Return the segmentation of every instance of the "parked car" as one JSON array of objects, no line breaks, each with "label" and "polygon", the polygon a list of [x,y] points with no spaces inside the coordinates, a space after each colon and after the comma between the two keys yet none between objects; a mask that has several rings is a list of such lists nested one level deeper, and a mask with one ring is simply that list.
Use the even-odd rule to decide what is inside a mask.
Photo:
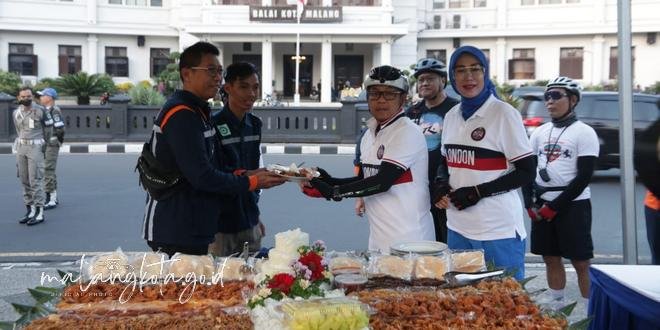
[{"label": "parked car", "polygon": [[[619,111],[619,95],[615,92],[583,92],[581,100],[575,110],[579,119],[594,128],[598,136],[600,144],[600,153],[598,163],[598,169],[619,168],[619,128],[620,124]],[[633,124],[636,140],[641,132],[653,124],[660,117],[657,103],[660,96],[635,93],[633,97]],[[534,129],[551,120],[546,110],[542,92],[526,93],[522,98],[522,102],[519,108],[529,136]]]}]

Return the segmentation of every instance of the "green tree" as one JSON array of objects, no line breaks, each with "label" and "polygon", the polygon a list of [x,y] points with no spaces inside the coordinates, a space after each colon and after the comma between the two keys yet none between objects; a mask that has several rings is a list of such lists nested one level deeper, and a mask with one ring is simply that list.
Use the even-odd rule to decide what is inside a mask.
[{"label": "green tree", "polygon": [[140,84],[131,88],[128,93],[131,99],[131,104],[142,105],[157,105],[159,106],[165,103],[165,98],[162,94],[150,87],[143,84]]},{"label": "green tree", "polygon": [[35,92],[43,90],[45,88],[50,87],[54,88],[56,85],[56,79],[52,78],[43,78],[36,83],[34,87]]},{"label": "green tree", "polygon": [[77,103],[80,105],[88,105],[90,102],[90,96],[94,96],[102,94],[104,92],[113,93],[116,91],[116,87],[110,76],[103,74],[94,74],[90,75],[82,71],[77,73],[64,75],[56,80],[55,88],[57,88],[63,95],[72,95],[77,97]]},{"label": "green tree", "polygon": [[10,95],[15,96],[18,94],[18,91],[22,82],[20,76],[15,73],[11,72],[1,71],[0,69],[0,91]]},{"label": "green tree", "polygon": [[180,52],[171,52],[169,56],[171,63],[166,66],[166,69],[161,72],[158,76],[156,80],[159,84],[162,83],[165,89],[164,92],[165,95],[171,95],[175,90],[181,86],[181,81],[179,73],[179,64]]},{"label": "green tree", "polygon": [[660,81],[656,81],[654,84],[649,86],[644,89],[644,93],[651,94],[660,94]]}]

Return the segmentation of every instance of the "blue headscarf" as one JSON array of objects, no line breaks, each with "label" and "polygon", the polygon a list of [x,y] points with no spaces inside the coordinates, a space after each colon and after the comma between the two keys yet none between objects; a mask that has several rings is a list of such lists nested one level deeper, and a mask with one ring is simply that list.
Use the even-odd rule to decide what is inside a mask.
[{"label": "blue headscarf", "polygon": [[460,92],[456,85],[454,71],[458,58],[465,53],[472,55],[480,62],[484,69],[484,87],[480,93],[477,96],[470,98],[465,97],[461,94],[461,101],[460,105],[463,118],[466,120],[474,114],[489,97],[490,95],[494,95],[497,97],[496,89],[489,77],[489,68],[488,61],[482,51],[472,46],[461,46],[452,54],[448,71],[450,82],[455,91],[460,95]]}]

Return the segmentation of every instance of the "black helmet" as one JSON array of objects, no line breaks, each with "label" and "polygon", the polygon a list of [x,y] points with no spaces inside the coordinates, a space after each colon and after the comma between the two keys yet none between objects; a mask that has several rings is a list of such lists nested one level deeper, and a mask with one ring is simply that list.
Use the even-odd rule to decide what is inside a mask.
[{"label": "black helmet", "polygon": [[446,66],[443,62],[433,58],[427,58],[419,60],[414,69],[414,77],[416,78],[420,75],[426,72],[434,72],[440,75],[441,77],[446,78],[447,76],[447,70]]}]

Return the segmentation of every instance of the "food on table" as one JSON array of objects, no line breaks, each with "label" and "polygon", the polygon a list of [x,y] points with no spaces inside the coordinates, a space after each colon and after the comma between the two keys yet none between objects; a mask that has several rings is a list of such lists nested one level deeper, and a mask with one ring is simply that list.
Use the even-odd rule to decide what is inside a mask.
[{"label": "food on table", "polygon": [[477,272],[486,270],[486,266],[485,261],[484,254],[482,250],[477,250],[473,251],[452,251],[451,255],[452,265],[452,271],[465,272]]},{"label": "food on table", "polygon": [[371,270],[369,275],[378,276],[389,276],[406,280],[410,280],[413,269],[413,260],[388,255],[375,256]]},{"label": "food on table", "polygon": [[431,279],[444,280],[444,275],[448,270],[448,261],[446,257],[426,256],[418,256],[415,261],[415,268],[414,270],[415,278],[420,279]]}]

